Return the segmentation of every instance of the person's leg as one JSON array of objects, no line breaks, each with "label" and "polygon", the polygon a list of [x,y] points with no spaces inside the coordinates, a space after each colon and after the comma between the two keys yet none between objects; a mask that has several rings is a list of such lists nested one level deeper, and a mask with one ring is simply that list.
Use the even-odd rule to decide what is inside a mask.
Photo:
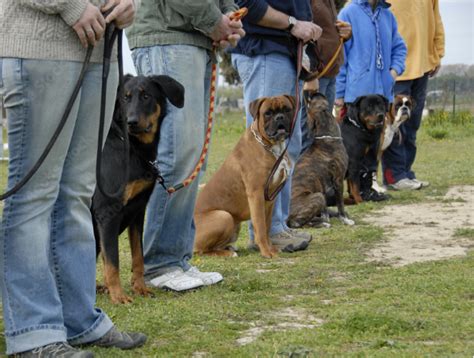
[{"label": "person's leg", "polygon": [[[67,123],[48,157],[35,175],[20,191],[6,200],[2,219],[0,265],[7,353],[20,352],[55,342],[66,341],[67,336],[62,308],[61,293],[69,287],[58,287],[53,266],[57,252],[51,251],[50,230],[51,213],[58,194],[60,180],[67,152],[71,139],[80,102],[76,101]],[[4,87],[2,91],[5,101],[9,126],[10,157],[8,187],[15,185],[29,170],[37,160],[55,130],[64,110],[68,96],[72,91],[81,67],[80,63],[69,62],[4,59],[2,68]],[[84,274],[78,270],[75,279],[80,281]]]},{"label": "person's leg", "polygon": [[[384,152],[382,158],[383,184],[392,185],[408,177],[406,162],[407,162],[407,153],[405,133],[404,132],[403,125],[401,126],[402,140],[400,143],[398,135],[394,136],[393,140],[389,147]],[[412,81],[396,81],[394,92],[397,94],[401,93],[411,95],[411,91]]]},{"label": "person's leg", "polygon": [[406,157],[405,169],[407,173],[407,177],[410,179],[415,179],[416,177],[412,167],[415,160],[417,150],[416,139],[417,132],[420,127],[426,98],[427,87],[429,76],[427,74],[422,77],[412,81],[411,90],[411,95],[415,102],[415,106],[413,109],[409,120],[402,124],[403,129],[402,134],[404,138]]},{"label": "person's leg", "polygon": [[319,79],[319,92],[326,96],[326,97],[328,101],[328,107],[332,114],[332,111],[334,106],[335,98],[336,82],[336,78],[323,77]]},{"label": "person's leg", "polygon": [[[73,344],[80,344],[94,341],[105,335],[114,326],[109,318],[101,311],[95,308],[95,273],[96,249],[90,209],[96,182],[95,166],[98,141],[99,118],[101,101],[100,91],[102,80],[102,65],[92,64],[86,74],[82,87],[77,117],[62,173],[58,197],[54,207],[51,219],[51,231],[52,265],[62,304],[64,320],[69,340]],[[112,66],[108,82],[107,107],[105,115],[105,126],[104,141],[111,123],[118,81],[117,66]]]},{"label": "person's leg", "polygon": [[[252,101],[261,97],[281,95],[286,94],[295,96],[295,89],[296,71],[294,63],[289,57],[278,54],[263,55],[251,57],[233,54],[232,59],[233,66],[236,68],[243,83],[244,99],[244,103],[246,111],[246,124],[248,128],[254,120],[248,110],[248,106]],[[286,223],[289,214],[289,210],[291,194],[291,175],[282,190],[275,200],[272,218],[272,223],[270,231],[270,235],[276,235],[288,230]],[[298,116],[288,150],[289,155],[293,166],[294,166],[299,156],[301,149],[301,111]],[[249,222],[250,232],[250,239],[253,240],[253,229]],[[302,90],[302,83],[298,88]]]},{"label": "person's leg", "polygon": [[[183,45],[172,45],[137,49],[133,51],[134,62],[139,75],[169,75],[185,87],[185,108],[179,109],[168,103],[167,114],[162,124],[158,152],[158,164],[167,186],[175,185],[181,182],[192,172],[199,158],[204,141],[209,97],[208,79],[211,62],[208,52],[198,47]],[[144,252],[146,276],[148,280],[179,268],[187,271],[190,267],[188,261],[192,255],[194,236],[193,212],[198,188],[197,178],[191,185],[170,195],[159,185],[156,186],[148,204],[144,236]],[[189,65],[192,58],[193,66]]]}]

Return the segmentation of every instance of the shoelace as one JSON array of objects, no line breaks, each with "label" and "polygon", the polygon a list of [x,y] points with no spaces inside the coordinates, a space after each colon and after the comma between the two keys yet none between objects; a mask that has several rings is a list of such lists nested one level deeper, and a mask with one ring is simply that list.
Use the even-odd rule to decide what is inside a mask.
[{"label": "shoelace", "polygon": [[32,350],[32,353],[37,354],[38,354],[40,358],[44,352],[44,357],[49,356],[56,354],[65,353],[72,350],[76,351],[74,348],[67,344],[63,342],[59,342],[53,344],[36,348]]}]

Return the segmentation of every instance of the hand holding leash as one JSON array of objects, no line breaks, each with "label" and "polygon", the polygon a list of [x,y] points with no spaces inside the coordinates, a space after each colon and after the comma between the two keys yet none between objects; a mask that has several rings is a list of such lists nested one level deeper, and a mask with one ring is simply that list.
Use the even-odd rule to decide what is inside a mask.
[{"label": "hand holding leash", "polygon": [[97,7],[92,5],[93,4],[88,3],[85,10],[80,18],[72,27],[78,36],[84,48],[86,48],[90,45],[94,47],[98,41],[100,41],[104,34],[106,25],[106,22],[101,12]]},{"label": "hand holding leash", "polygon": [[132,24],[135,16],[135,6],[133,0],[109,0],[105,5],[101,7],[101,10],[104,14],[110,10],[113,9],[106,17],[105,20],[108,24],[115,21],[115,25],[120,29],[124,29]]},{"label": "hand holding leash", "polygon": [[305,43],[311,41],[316,41],[319,39],[323,32],[322,28],[310,21],[297,21],[293,27],[290,32],[293,36],[299,40],[301,40]]}]

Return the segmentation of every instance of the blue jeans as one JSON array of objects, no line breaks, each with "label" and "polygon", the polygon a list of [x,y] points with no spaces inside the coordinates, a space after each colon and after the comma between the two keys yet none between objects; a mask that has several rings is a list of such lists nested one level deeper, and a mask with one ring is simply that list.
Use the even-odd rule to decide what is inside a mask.
[{"label": "blue jeans", "polygon": [[[90,210],[91,200],[95,186],[95,173],[102,65],[92,64],[86,74],[83,85],[69,118],[54,147],[38,171],[22,189],[5,201],[0,234],[0,273],[7,354],[24,351],[48,344],[68,340],[74,345],[98,340],[114,325],[101,310],[95,308],[96,290],[96,268],[95,243]],[[4,98],[8,121],[8,136],[10,155],[8,178],[8,188],[12,187],[29,171],[45,147],[60,120],[70,94],[73,90],[82,65],[78,62],[29,60],[6,58],[0,59],[0,93]],[[115,100],[117,76],[111,75],[109,87],[107,118],[109,127]]]},{"label": "blue jeans", "polygon": [[[183,181],[193,170],[199,158],[204,142],[210,98],[211,59],[208,51],[202,48],[186,45],[165,45],[134,49],[132,56],[139,75],[168,75],[182,84],[185,88],[185,97],[184,108],[178,109],[169,103],[167,114],[162,124],[158,149],[158,164],[167,186],[174,185]],[[188,262],[192,256],[195,232],[193,213],[198,190],[198,177],[193,183],[169,196],[160,185],[156,185],[148,204],[144,235],[145,276],[149,279],[178,267],[188,270],[190,266]]]},{"label": "blue jeans", "polygon": [[[336,82],[336,78],[323,77],[319,79],[319,89],[318,91],[326,97],[328,101],[328,107],[332,114],[335,100]],[[307,116],[306,107],[304,102],[304,98],[301,99],[302,112],[301,121],[302,143],[301,154],[308,148],[312,145],[313,139],[309,132],[307,124]]]},{"label": "blue jeans", "polygon": [[425,102],[429,75],[425,74],[424,76],[417,79],[405,81],[398,81],[395,85],[395,94],[405,94],[409,95],[414,99],[415,107],[412,111],[410,119],[401,125],[400,130],[403,139],[400,143],[398,135],[394,137],[392,143],[384,152],[382,159],[382,165],[384,176],[384,184],[392,184],[406,178],[411,179],[416,179],[412,166],[415,160],[417,148],[416,143],[416,134],[421,124],[422,114]]},{"label": "blue jeans", "polygon": [[[295,96],[295,90],[296,70],[295,65],[291,58],[277,53],[250,57],[238,54],[232,54],[232,65],[236,68],[243,83],[244,99],[244,103],[246,110],[246,124],[248,128],[254,120],[248,110],[248,106],[252,101],[261,97],[287,94]],[[275,198],[270,236],[289,229],[286,223],[289,213],[291,194],[291,174],[280,194]],[[293,168],[299,156],[301,148],[301,111],[298,116],[288,150]],[[253,231],[251,223],[249,223],[250,231],[250,239],[253,240]],[[300,80],[300,91],[302,88],[302,84]]]}]

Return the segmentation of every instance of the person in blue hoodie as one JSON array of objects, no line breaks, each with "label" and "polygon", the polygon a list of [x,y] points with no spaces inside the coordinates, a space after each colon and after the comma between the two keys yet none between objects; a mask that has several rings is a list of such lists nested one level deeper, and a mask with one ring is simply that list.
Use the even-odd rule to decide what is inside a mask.
[{"label": "person in blue hoodie", "polygon": [[[232,51],[232,63],[238,72],[243,84],[247,128],[252,124],[253,119],[248,110],[248,105],[254,100],[261,97],[280,95],[295,95],[296,71],[296,55],[298,39],[304,42],[318,39],[322,32],[321,28],[312,22],[311,0],[237,0],[236,4],[240,7],[247,7],[249,11],[242,21],[246,35]],[[312,238],[310,234],[289,229],[286,223],[289,212],[291,192],[291,178],[288,178],[287,183],[275,200],[270,233],[270,239],[272,243],[283,251],[290,252],[305,249],[308,245]],[[288,151],[292,164],[296,163],[301,147],[301,139],[300,116],[298,117]],[[250,248],[256,247],[253,241],[253,231],[250,224]],[[303,89],[301,80],[299,88]]]},{"label": "person in blue hoodie", "polygon": [[[351,23],[353,35],[344,45],[345,57],[336,80],[336,99],[335,103],[337,107],[350,106],[357,97],[370,94],[379,94],[384,96],[393,103],[395,78],[405,70],[405,61],[408,49],[398,31],[397,21],[389,9],[391,5],[384,0],[354,0],[343,9],[338,16],[340,20]],[[370,178],[370,183],[377,172],[376,148],[372,148],[367,155],[366,161],[367,173],[361,174],[365,178]],[[363,192],[364,200],[378,201],[387,199],[389,197],[371,188]]]}]

